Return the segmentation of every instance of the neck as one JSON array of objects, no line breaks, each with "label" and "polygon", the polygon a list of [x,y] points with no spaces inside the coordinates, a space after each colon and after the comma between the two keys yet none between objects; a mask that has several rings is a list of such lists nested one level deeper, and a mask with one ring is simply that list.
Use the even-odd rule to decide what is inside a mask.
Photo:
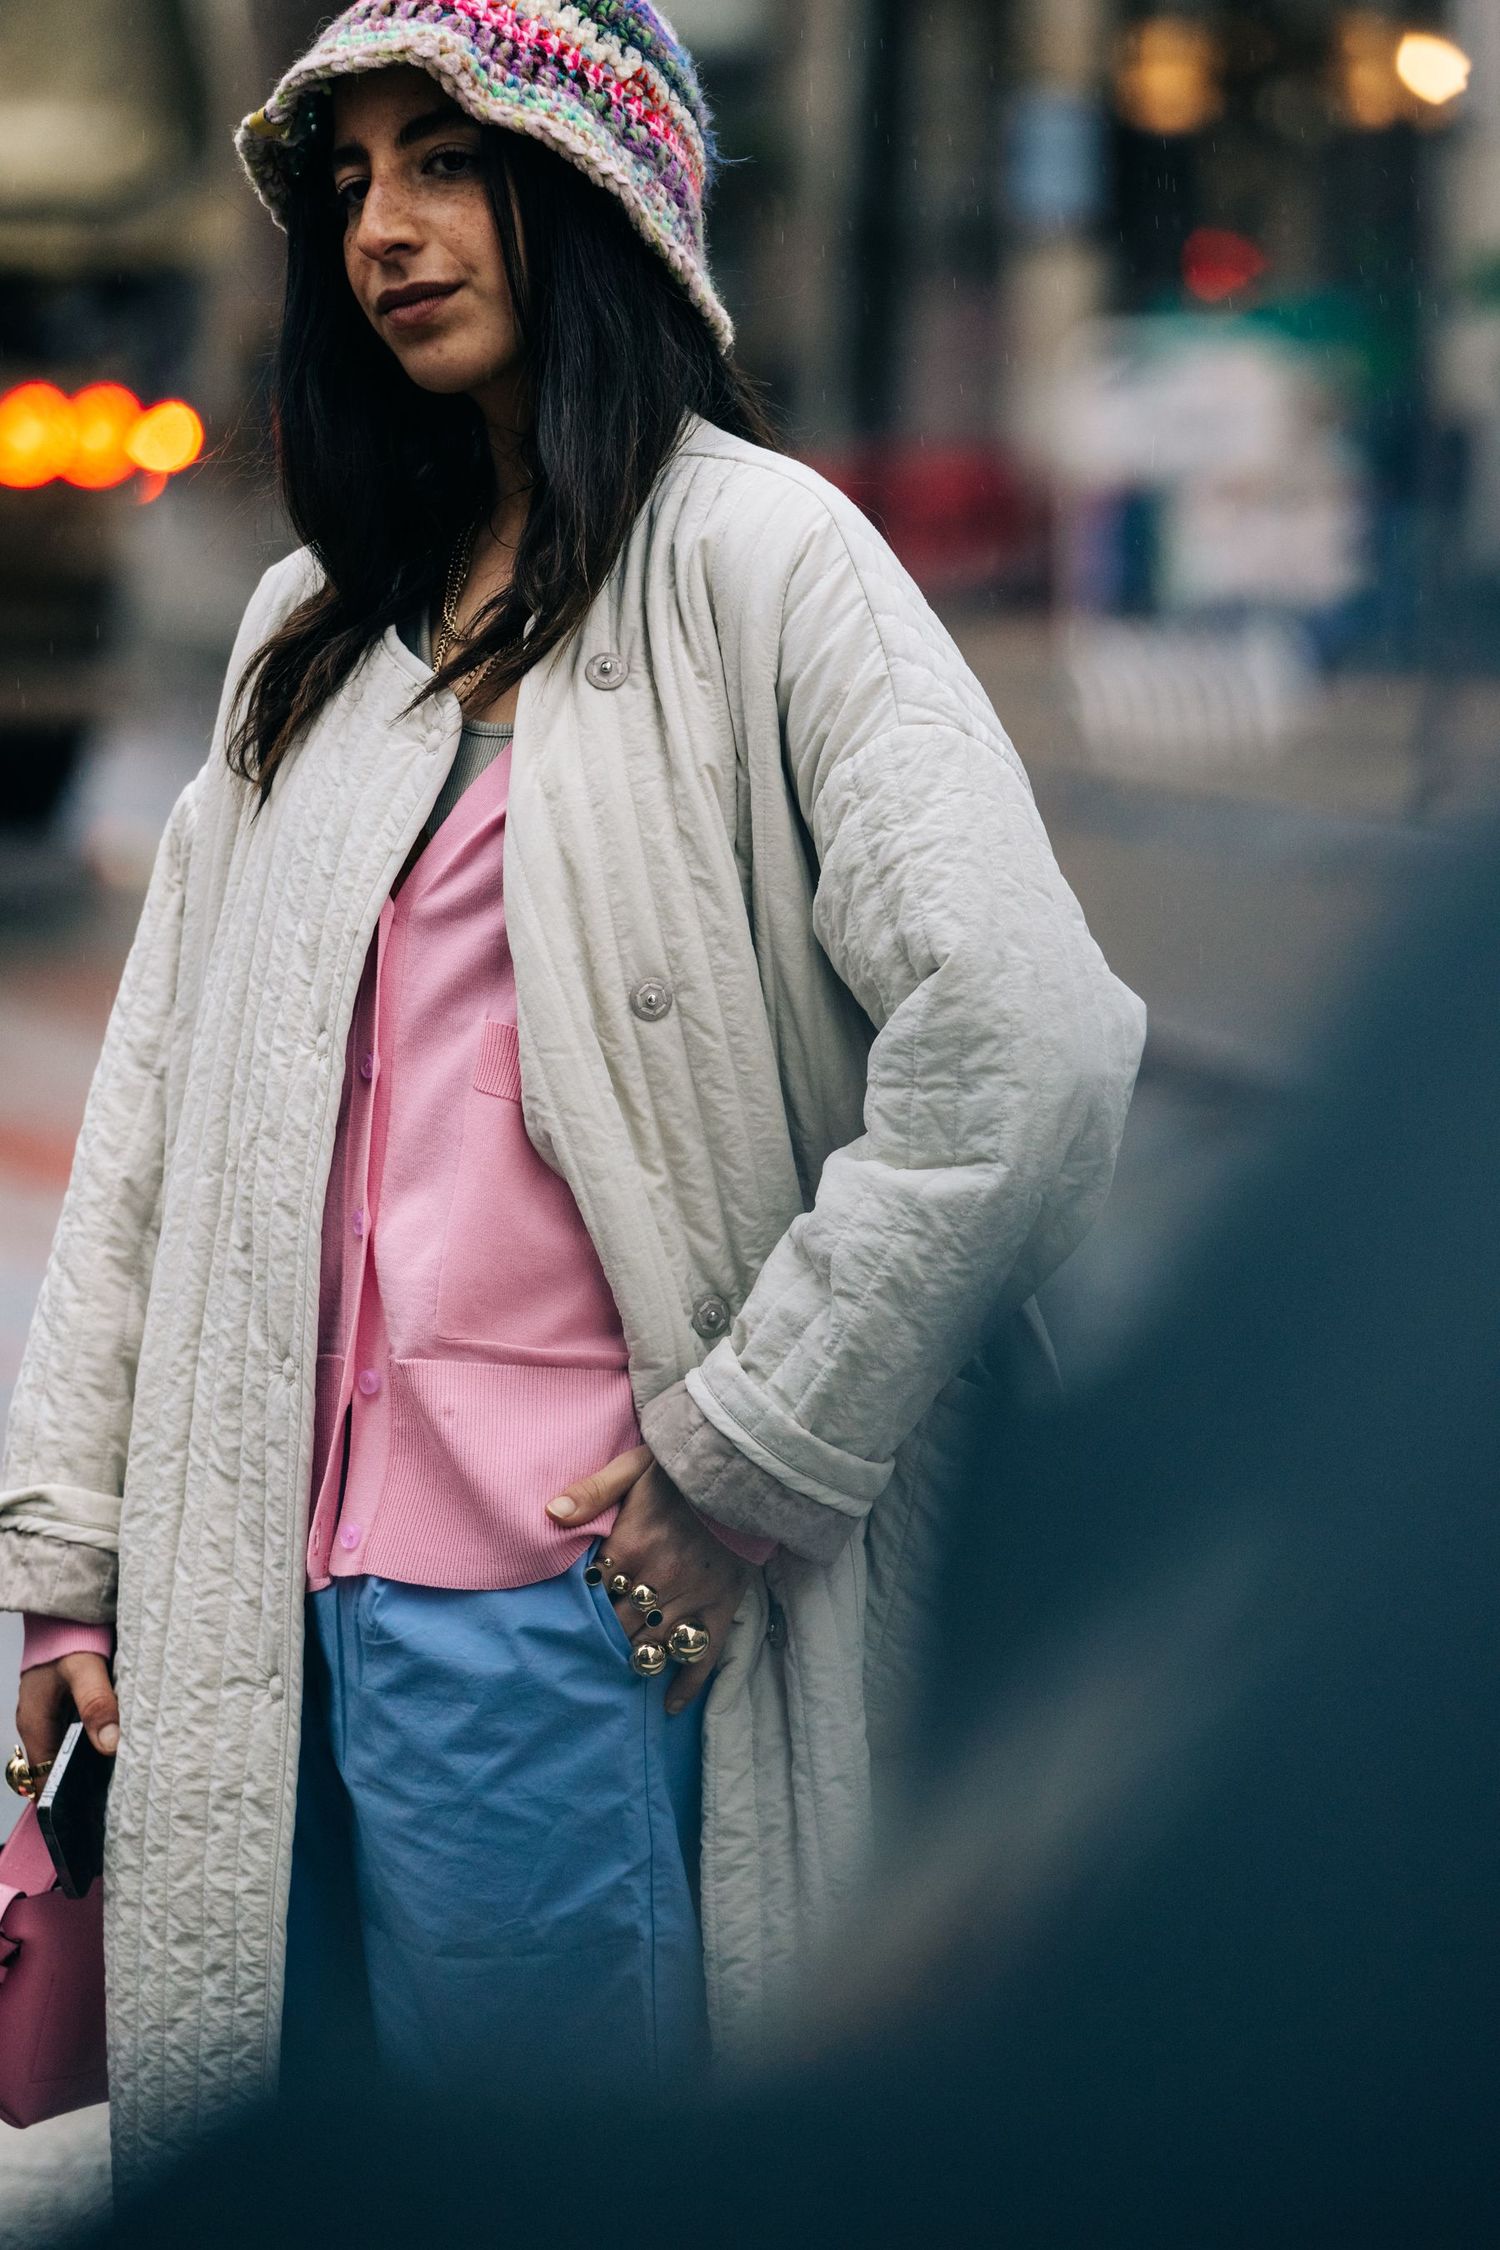
[{"label": "neck", "polygon": [[529,474],[523,461],[523,445],[530,426],[529,404],[517,370],[500,377],[471,394],[479,408],[493,465],[497,499],[490,525],[491,532],[506,540],[525,520],[529,495]]}]

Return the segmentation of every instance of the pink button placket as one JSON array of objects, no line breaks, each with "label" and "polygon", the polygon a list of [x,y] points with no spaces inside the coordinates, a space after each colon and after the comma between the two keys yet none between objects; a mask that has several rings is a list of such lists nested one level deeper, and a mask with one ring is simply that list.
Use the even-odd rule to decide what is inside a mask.
[{"label": "pink button placket", "polygon": [[[361,1308],[373,1297],[378,1321],[378,1291],[366,1289],[366,1263],[373,1249],[373,1230],[368,1205],[374,1113],[374,1102],[365,1105],[359,1131],[356,1191],[363,1197],[349,1212],[350,1231],[359,1248],[354,1252],[349,1301],[354,1309],[350,1330],[344,1341],[344,1379],[337,1412],[337,1427],[353,1411],[379,1394],[383,1383],[378,1368],[368,1363],[377,1356],[371,1340],[361,1338]],[[338,1573],[339,1556],[355,1556],[365,1541],[367,1526],[338,1521],[342,1446],[334,1445],[309,1536],[309,1574],[318,1581]],[[348,1051],[351,1060],[357,1054],[360,1080],[369,1086],[375,1078],[375,1046],[372,1021],[360,1013],[352,1027]],[[377,959],[376,988],[390,920],[388,901],[374,941]]]}]

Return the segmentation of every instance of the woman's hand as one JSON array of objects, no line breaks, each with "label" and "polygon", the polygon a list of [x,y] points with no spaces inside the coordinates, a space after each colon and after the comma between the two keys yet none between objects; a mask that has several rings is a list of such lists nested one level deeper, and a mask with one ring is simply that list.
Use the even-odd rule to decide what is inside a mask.
[{"label": "woman's hand", "polygon": [[21,1674],[16,1721],[26,1756],[33,1767],[55,1758],[73,1718],[80,1718],[93,1745],[107,1755],[114,1755],[119,1743],[119,1709],[108,1666],[99,1654],[79,1652],[28,1669]]},{"label": "woman's hand", "polygon": [[656,1641],[664,1644],[675,1625],[686,1620],[703,1626],[709,1634],[708,1654],[695,1665],[678,1665],[665,1702],[668,1713],[681,1711],[702,1693],[720,1657],[751,1570],[708,1530],[644,1445],[614,1459],[549,1503],[548,1512],[557,1520],[582,1528],[620,1501],[620,1513],[605,1543],[611,1559],[632,1584],[645,1583],[660,1595],[661,1621],[653,1627],[627,1595],[615,1598],[616,1612],[632,1641]]}]

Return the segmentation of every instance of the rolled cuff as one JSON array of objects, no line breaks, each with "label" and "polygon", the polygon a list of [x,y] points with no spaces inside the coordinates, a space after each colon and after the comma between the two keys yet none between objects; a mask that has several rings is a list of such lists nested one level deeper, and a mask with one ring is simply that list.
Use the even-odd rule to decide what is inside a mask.
[{"label": "rolled cuff", "polygon": [[640,1416],[643,1437],[676,1486],[722,1537],[724,1528],[759,1542],[769,1541],[811,1561],[832,1561],[859,1528],[859,1521],[792,1491],[747,1455],[713,1424],[681,1381],[647,1403]]},{"label": "rolled cuff", "polygon": [[118,1561],[115,1537],[84,1532],[73,1534],[54,1523],[19,1521],[0,1510],[0,1611],[11,1610],[97,1625],[113,1623],[116,1605]]}]

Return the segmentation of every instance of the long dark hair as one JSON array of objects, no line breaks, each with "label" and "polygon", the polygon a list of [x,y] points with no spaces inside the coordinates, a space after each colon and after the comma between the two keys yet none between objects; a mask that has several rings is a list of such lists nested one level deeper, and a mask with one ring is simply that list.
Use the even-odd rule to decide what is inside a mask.
[{"label": "long dark hair", "polygon": [[[532,488],[510,586],[485,609],[482,631],[412,698],[419,704],[498,652],[491,692],[500,693],[578,626],[613,565],[689,413],[763,446],[778,443],[759,389],[720,345],[671,269],[638,235],[617,199],[535,140],[488,126],[481,131],[485,175],[516,313],[532,410],[521,459]],[[478,407],[468,397],[431,394],[415,386],[361,312],[343,267],[343,218],[326,164],[311,162],[289,213],[285,308],[274,371],[273,422],[280,487],[291,524],[322,567],[325,579],[249,660],[238,684],[228,752],[231,769],[269,795],[275,773],[297,736],[336,693],[375,638],[438,594],[455,540],[496,497],[493,463]]]}]

